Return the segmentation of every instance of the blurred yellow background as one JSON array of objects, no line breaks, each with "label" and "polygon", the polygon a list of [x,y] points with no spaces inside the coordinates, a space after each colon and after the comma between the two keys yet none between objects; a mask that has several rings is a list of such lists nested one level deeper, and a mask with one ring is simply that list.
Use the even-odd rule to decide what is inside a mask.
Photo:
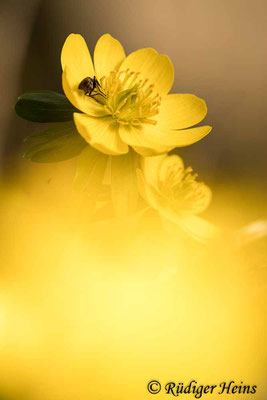
[{"label": "blurred yellow background", "polygon": [[[152,379],[158,379],[163,385],[170,381],[187,383],[194,379],[200,384],[210,385],[232,380],[258,386],[256,395],[226,395],[230,398],[264,400],[266,395],[266,238],[242,247],[237,246],[238,230],[241,226],[239,213],[245,212],[247,218],[252,221],[255,203],[242,209],[237,207],[235,195],[230,196],[229,191],[220,189],[220,199],[212,210],[213,220],[223,221],[225,234],[221,240],[205,247],[187,237],[171,235],[163,231],[155,218],[133,216],[121,221],[108,220],[91,223],[79,198],[71,191],[71,161],[56,168],[39,166],[34,172],[25,170],[23,178],[14,178],[13,185],[1,185],[1,288],[0,303],[1,399],[107,399],[150,399],[152,395],[147,392],[146,385]],[[163,392],[156,399],[168,396]],[[217,395],[202,397],[216,399]]]}]

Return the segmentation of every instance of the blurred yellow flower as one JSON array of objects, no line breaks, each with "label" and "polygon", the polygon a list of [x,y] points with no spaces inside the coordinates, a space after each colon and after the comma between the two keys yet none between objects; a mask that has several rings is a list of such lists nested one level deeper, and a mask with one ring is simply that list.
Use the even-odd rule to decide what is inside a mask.
[{"label": "blurred yellow flower", "polygon": [[186,129],[200,122],[205,116],[207,112],[206,104],[202,99],[190,94],[168,94],[174,81],[174,73],[173,66],[167,55],[159,55],[153,48],[146,48],[135,51],[126,57],[122,45],[109,34],[102,35],[96,45],[94,52],[94,65],[85,41],[80,34],[70,34],[67,38],[62,49],[61,60],[63,72],[63,88],[67,97],[75,107],[83,113],[74,113],[74,121],[81,136],[94,148],[104,153],[112,155],[126,154],[130,146],[138,153],[144,156],[150,156],[164,153],[174,148],[189,145],[201,139],[210,132],[211,127],[207,126]]},{"label": "blurred yellow flower", "polygon": [[217,228],[206,220],[196,215],[204,211],[209,206],[212,195],[210,188],[203,183],[196,181],[197,174],[192,174],[192,167],[184,168],[183,160],[178,155],[169,155],[165,154],[153,157],[147,157],[143,159],[142,171],[138,169],[138,179],[140,192],[143,197],[151,207],[158,211],[161,216],[168,221],[177,225],[197,240],[202,241],[213,238],[217,235]]}]

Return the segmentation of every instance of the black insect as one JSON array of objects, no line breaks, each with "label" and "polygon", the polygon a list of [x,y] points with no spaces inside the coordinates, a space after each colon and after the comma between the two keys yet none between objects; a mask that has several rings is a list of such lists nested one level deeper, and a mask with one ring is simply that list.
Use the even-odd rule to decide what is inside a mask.
[{"label": "black insect", "polygon": [[[93,79],[89,77],[84,78],[80,83],[78,87],[79,90],[83,90],[85,94],[92,98],[98,95],[100,95],[106,98],[106,95],[102,92],[100,83],[98,81],[95,75]],[[94,93],[92,92],[97,91]]]}]

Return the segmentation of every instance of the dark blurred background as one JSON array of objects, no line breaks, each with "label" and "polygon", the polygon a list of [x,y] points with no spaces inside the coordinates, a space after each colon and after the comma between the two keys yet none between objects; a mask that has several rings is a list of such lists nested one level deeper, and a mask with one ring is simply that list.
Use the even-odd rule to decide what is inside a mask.
[{"label": "dark blurred background", "polygon": [[172,92],[193,93],[205,99],[208,106],[208,115],[204,122],[213,126],[213,132],[195,145],[179,150],[186,163],[192,165],[208,183],[217,182],[227,176],[228,181],[239,179],[264,179],[266,166],[267,88],[267,49],[266,45],[267,27],[267,0],[111,0],[0,0],[1,9],[0,32],[1,62],[0,68],[1,96],[0,120],[1,134],[1,162],[3,171],[8,171],[20,159],[22,139],[36,128],[35,124],[28,123],[16,116],[12,108],[18,95],[27,91],[46,89],[62,92],[61,83],[60,52],[66,36],[71,32],[80,33],[86,38],[91,54],[99,36],[107,32],[121,41],[127,53],[142,47],[152,47],[170,56],[175,68],[175,81]]}]

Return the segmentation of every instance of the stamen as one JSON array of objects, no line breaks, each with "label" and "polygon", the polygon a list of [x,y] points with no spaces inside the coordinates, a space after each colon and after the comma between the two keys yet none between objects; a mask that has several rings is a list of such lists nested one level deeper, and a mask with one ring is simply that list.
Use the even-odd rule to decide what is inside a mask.
[{"label": "stamen", "polygon": [[155,120],[150,119],[146,118],[140,118],[140,120],[143,124],[144,123],[155,125],[157,124],[157,121]]},{"label": "stamen", "polygon": [[101,87],[107,98],[106,100],[105,107],[109,114],[121,124],[131,124],[133,125],[148,124],[156,125],[157,121],[150,118],[158,114],[161,101],[161,98],[158,93],[154,93],[154,85],[148,85],[149,80],[147,79],[143,80],[139,79],[140,73],[127,70],[115,71],[111,71],[108,77],[104,76],[100,79]]}]

